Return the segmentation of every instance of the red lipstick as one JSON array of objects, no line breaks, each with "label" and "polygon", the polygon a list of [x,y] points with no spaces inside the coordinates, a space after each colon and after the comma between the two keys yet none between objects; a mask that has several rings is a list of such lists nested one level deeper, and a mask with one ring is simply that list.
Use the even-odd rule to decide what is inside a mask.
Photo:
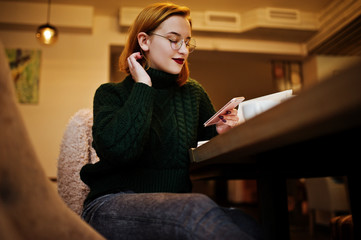
[{"label": "red lipstick", "polygon": [[179,64],[183,64],[184,63],[184,59],[182,58],[172,58],[175,62]]}]

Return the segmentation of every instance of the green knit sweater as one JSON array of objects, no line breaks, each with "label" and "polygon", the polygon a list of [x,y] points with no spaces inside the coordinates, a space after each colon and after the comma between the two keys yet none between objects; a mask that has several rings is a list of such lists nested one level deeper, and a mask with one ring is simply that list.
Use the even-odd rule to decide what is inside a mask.
[{"label": "green knit sweater", "polygon": [[98,163],[85,165],[81,171],[81,178],[90,188],[90,192],[86,201],[91,200],[101,195],[108,193],[126,190],[131,190],[138,193],[161,192],[170,192],[179,193],[191,191],[191,184],[189,176],[189,161],[188,149],[197,145],[197,141],[209,139],[217,134],[214,126],[204,128],[203,124],[215,111],[205,91],[195,80],[190,79],[180,88],[176,83],[178,75],[174,75],[152,69],[146,70],[152,79],[152,87],[134,81],[130,76],[120,83],[108,83],[101,85],[95,93],[94,102],[93,145],[100,159]]}]

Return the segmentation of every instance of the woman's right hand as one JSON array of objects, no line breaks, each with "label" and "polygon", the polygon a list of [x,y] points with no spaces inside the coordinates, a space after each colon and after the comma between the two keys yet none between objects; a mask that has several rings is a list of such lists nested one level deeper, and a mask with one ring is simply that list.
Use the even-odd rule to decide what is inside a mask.
[{"label": "woman's right hand", "polygon": [[149,86],[152,86],[152,84],[151,80],[149,76],[145,70],[140,64],[138,61],[140,59],[144,57],[139,53],[141,52],[136,52],[132,54],[127,58],[127,59],[130,72],[135,82],[138,82],[146,84]]}]

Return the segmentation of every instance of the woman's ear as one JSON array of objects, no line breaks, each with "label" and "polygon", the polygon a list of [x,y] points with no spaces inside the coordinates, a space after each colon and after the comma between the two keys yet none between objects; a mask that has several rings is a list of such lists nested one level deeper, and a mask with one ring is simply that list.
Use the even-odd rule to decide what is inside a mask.
[{"label": "woman's ear", "polygon": [[138,37],[137,35],[139,45],[143,51],[148,51],[149,49],[149,35],[143,32],[138,33]]}]

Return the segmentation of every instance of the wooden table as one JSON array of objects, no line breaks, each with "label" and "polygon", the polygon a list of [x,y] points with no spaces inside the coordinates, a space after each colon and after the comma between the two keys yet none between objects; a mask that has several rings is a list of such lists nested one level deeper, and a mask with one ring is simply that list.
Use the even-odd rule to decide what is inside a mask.
[{"label": "wooden table", "polygon": [[261,222],[267,239],[290,239],[287,204],[286,179],[291,178],[333,176],[347,176],[351,207],[354,224],[355,239],[361,239],[360,230],[360,197],[356,195],[356,180],[360,172],[358,164],[361,160],[361,61],[346,70],[301,93],[297,96],[255,117],[226,133],[218,136],[198,148],[189,150],[193,163],[191,167],[191,176],[192,180],[203,179],[245,179],[250,178],[257,179]]}]

